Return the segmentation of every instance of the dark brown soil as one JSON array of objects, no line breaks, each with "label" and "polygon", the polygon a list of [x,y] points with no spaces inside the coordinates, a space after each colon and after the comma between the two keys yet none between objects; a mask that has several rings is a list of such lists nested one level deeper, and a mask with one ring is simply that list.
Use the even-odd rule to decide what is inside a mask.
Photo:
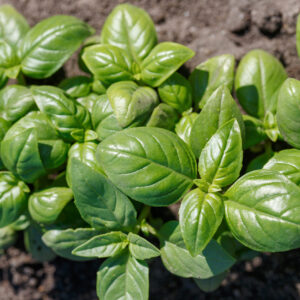
[{"label": "dark brown soil", "polygon": [[[155,20],[160,41],[167,40],[182,43],[196,51],[197,55],[186,65],[190,70],[205,59],[218,54],[233,53],[238,61],[248,51],[255,48],[265,49],[280,59],[286,67],[290,77],[300,78],[300,60],[297,56],[295,41],[295,30],[297,14],[300,13],[300,0],[215,0],[142,0],[140,1],[127,1],[146,9]],[[249,262],[239,264],[234,267],[218,291],[207,295],[198,289],[192,280],[178,278],[167,272],[158,258],[150,263],[150,299],[174,300],[221,299],[300,299],[300,251],[292,251],[287,253],[265,254]],[[15,247],[11,247],[0,259],[0,300],[32,300],[37,299],[50,300],[93,300],[97,298],[95,292],[95,276],[100,262],[76,263],[58,258],[52,262],[41,264],[33,261],[23,249],[21,242]],[[0,0],[1,4],[8,3],[13,5],[24,14],[32,25],[44,18],[56,14],[68,14],[77,16],[96,28],[99,33],[105,18],[115,5],[125,1],[105,0]],[[79,73],[75,55],[65,68],[68,76]]]}]

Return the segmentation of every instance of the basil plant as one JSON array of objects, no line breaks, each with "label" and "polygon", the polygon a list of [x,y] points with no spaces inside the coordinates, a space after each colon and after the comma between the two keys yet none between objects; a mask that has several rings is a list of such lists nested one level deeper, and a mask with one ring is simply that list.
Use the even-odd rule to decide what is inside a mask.
[{"label": "basil plant", "polygon": [[[213,57],[199,64],[186,79],[181,73],[179,68],[195,54],[191,49],[173,42],[159,43],[153,22],[144,10],[129,4],[120,4],[110,13],[99,36],[89,25],[73,17],[60,15],[48,18],[31,28],[25,19],[13,7],[6,5],[0,7],[0,87],[0,251],[14,244],[20,231],[24,232],[25,247],[37,261],[47,261],[59,256],[75,261],[98,260],[100,266],[97,275],[97,296],[102,300],[136,299],[145,300],[149,298],[149,262],[160,257],[166,269],[177,276],[193,279],[200,289],[207,292],[217,289],[234,263],[251,258],[262,252],[286,251],[300,247],[300,123],[299,119],[300,81],[288,77],[279,60],[262,50],[252,50],[243,57],[235,71],[235,58],[229,54]],[[49,84],[66,61],[79,48],[78,63],[85,75],[66,78],[54,86]],[[163,213],[154,215],[151,207],[167,207],[181,201],[179,211],[171,221],[166,221]],[[234,90],[239,104],[233,97]],[[300,29],[298,20],[298,38]]]}]

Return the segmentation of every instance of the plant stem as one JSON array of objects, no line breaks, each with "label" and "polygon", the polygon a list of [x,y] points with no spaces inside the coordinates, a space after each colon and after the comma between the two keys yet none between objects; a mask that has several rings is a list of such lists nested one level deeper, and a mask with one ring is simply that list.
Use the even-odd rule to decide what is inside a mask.
[{"label": "plant stem", "polygon": [[17,80],[19,85],[23,85],[26,86],[26,81],[25,77],[21,71],[20,71],[17,77]]},{"label": "plant stem", "polygon": [[140,223],[149,216],[151,209],[151,207],[146,205],[145,204],[141,211],[138,218],[138,223]]}]

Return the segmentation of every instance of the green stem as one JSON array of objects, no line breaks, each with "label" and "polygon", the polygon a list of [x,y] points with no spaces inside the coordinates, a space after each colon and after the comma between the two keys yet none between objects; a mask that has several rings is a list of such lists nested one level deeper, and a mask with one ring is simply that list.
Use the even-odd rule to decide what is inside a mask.
[{"label": "green stem", "polygon": [[265,145],[265,151],[268,155],[269,154],[273,153],[272,146],[272,142],[270,140],[266,140],[265,143],[264,147]]},{"label": "green stem", "polygon": [[141,211],[138,218],[138,223],[140,224],[145,218],[146,220],[149,215],[151,210],[151,207],[146,205],[145,204]]},{"label": "green stem", "polygon": [[18,84],[26,86],[26,81],[25,77],[21,71],[20,71],[17,77]]}]

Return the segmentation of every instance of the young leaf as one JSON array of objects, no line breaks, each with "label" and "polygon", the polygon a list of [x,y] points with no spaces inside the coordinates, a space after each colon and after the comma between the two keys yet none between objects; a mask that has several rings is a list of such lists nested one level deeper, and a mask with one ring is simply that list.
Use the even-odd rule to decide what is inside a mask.
[{"label": "young leaf", "polygon": [[146,126],[149,127],[156,127],[168,129],[168,130],[173,131],[176,123],[178,120],[178,114],[176,110],[170,106],[164,103],[160,103],[153,111],[150,118],[149,119]]},{"label": "young leaf", "polygon": [[79,228],[75,229],[55,230],[50,230],[43,234],[42,239],[45,244],[50,248],[58,255],[67,259],[77,261],[83,261],[88,260],[88,258],[82,257],[77,256],[72,254],[72,252],[75,248],[84,243],[90,239],[94,236],[100,233],[99,231],[92,228]]},{"label": "young leaf", "polygon": [[164,42],[157,45],[143,61],[141,67],[141,77],[142,81],[149,85],[153,87],[157,87],[163,83],[167,79],[183,64],[188,60],[194,56],[194,51],[180,44],[175,43],[171,42]]},{"label": "young leaf", "polygon": [[30,191],[26,184],[15,177],[12,173],[8,172],[0,172],[0,228],[4,227],[16,221],[20,216],[23,211],[26,207],[28,195]]},{"label": "young leaf", "polygon": [[128,244],[127,235],[121,232],[112,232],[104,234],[93,237],[89,240],[80,245],[72,251],[72,254],[77,255],[83,257],[88,257],[93,258],[91,257],[103,258],[117,255],[121,253]]},{"label": "young leaf", "polygon": [[172,75],[158,87],[158,92],[160,97],[163,102],[169,105],[177,110],[181,113],[189,109],[192,105],[192,94],[191,85],[187,79],[179,73],[176,72]]},{"label": "young leaf", "polygon": [[149,291],[149,270],[146,262],[138,260],[132,256],[126,251],[115,257],[108,258],[101,266],[97,274],[97,294],[100,300],[106,300],[133,299],[136,300],[147,300]]},{"label": "young leaf", "polygon": [[242,133],[242,138],[244,135],[244,124],[241,112],[226,86],[219,86],[207,101],[204,107],[193,124],[190,137],[190,144],[193,151],[196,157],[200,157],[200,153],[205,146],[209,139],[214,135],[218,128],[227,122],[233,119],[237,119],[240,128]]},{"label": "young leaf", "polygon": [[299,118],[300,110],[299,104],[300,94],[300,81],[292,78],[288,78],[281,87],[279,91],[278,98],[277,115],[277,121],[278,127],[285,141],[294,147],[300,148],[300,122]]},{"label": "young leaf", "polygon": [[284,176],[275,171],[263,170],[257,170],[246,174],[237,181],[224,195],[230,200],[225,201],[225,207],[226,219],[232,233],[241,243],[250,248],[258,251],[271,252],[286,251],[300,247],[300,239],[299,235],[300,225],[300,219],[299,215],[300,205],[300,188]]},{"label": "young leaf", "polygon": [[275,153],[275,154],[263,167],[264,169],[273,171],[278,172],[284,175],[290,180],[299,186],[300,184],[300,150],[294,149],[288,149]]},{"label": "young leaf", "polygon": [[235,88],[238,99],[243,108],[251,115],[263,119],[265,115],[268,111],[274,113],[276,112],[277,98],[278,90],[287,77],[286,71],[280,62],[275,57],[262,50],[252,50],[243,57],[238,67],[235,80]]},{"label": "young leaf", "polygon": [[[7,121],[0,117],[0,151],[1,149],[1,142],[3,139],[10,126],[11,123]],[[4,165],[1,159],[1,150],[0,152],[0,170],[4,169]]]},{"label": "young leaf", "polygon": [[147,87],[142,87],[138,86],[135,82],[129,81],[123,81],[112,84],[107,91],[107,96],[109,100],[115,115],[118,122],[121,127],[136,126],[143,125],[149,117],[153,111],[154,107],[158,105],[158,98],[157,94],[153,88]]},{"label": "young leaf", "polygon": [[205,180],[211,185],[221,187],[226,187],[235,181],[239,176],[242,166],[242,162],[243,156],[241,132],[237,120],[231,120],[220,127],[207,143],[201,153],[198,167],[201,178]]},{"label": "young leaf", "polygon": [[32,258],[40,262],[50,261],[54,259],[56,256],[54,252],[49,248],[46,246],[42,239],[42,230],[38,225],[34,224],[32,224],[25,230],[24,235],[24,242],[26,250],[32,255]]},{"label": "young leaf", "polygon": [[85,108],[80,105],[76,105],[75,101],[69,98],[67,98],[62,90],[58,88],[50,86],[36,86],[31,88],[32,93],[35,101],[39,109],[48,116],[52,123],[65,139],[70,140],[74,140],[71,136],[71,132],[76,129],[80,128],[89,129],[91,126],[90,117],[88,112]]},{"label": "young leaf", "polygon": [[73,194],[71,189],[62,187],[54,187],[37,192],[32,194],[29,199],[28,206],[29,211],[31,216],[36,222],[48,224],[54,222],[63,209],[73,198]]},{"label": "young leaf", "polygon": [[117,47],[110,45],[94,45],[85,49],[82,58],[85,63],[89,69],[97,79],[101,80],[102,84],[109,85],[113,83],[124,80],[133,80],[132,65],[132,60],[127,52]]},{"label": "young leaf", "polygon": [[73,77],[67,78],[62,81],[59,85],[59,89],[60,88],[65,91],[65,92],[68,96],[72,98],[76,98],[88,96],[91,90],[92,83],[92,79],[88,77],[84,76],[75,76]]},{"label": "young leaf", "polygon": [[245,130],[244,149],[247,149],[258,144],[263,141],[267,138],[264,128],[264,125],[262,121],[248,115],[243,115]]},{"label": "young leaf", "polygon": [[20,44],[19,52],[19,56],[21,59],[22,72],[29,77],[38,78],[47,78],[57,71],[64,63],[79,47],[86,38],[94,33],[94,29],[93,29],[85,23],[72,16],[56,15],[42,21],[29,30],[25,37]]},{"label": "young leaf", "polygon": [[175,131],[178,136],[187,144],[190,145],[190,140],[191,130],[194,123],[198,115],[197,113],[193,113],[193,112],[188,111],[184,113],[182,117],[176,125],[175,127]]},{"label": "young leaf", "polygon": [[177,221],[170,221],[163,226],[160,231],[161,241],[161,255],[164,266],[173,274],[186,278],[198,278],[205,279],[219,274],[230,268],[236,260],[226,252],[216,241],[212,240],[207,246],[202,253],[194,257],[193,258],[186,248],[182,236],[179,225]]},{"label": "young leaf", "polygon": [[29,89],[23,86],[19,85],[9,85],[3,89],[0,93],[0,117],[8,121],[14,122],[26,115],[27,113],[36,108],[34,100],[31,93]]},{"label": "young leaf", "polygon": [[200,279],[194,278],[194,280],[197,286],[203,291],[207,293],[208,292],[212,292],[219,288],[219,287],[228,274],[228,272],[227,271],[206,279]]},{"label": "young leaf", "polygon": [[222,221],[224,213],[223,201],[220,195],[216,193],[205,193],[198,188],[188,193],[184,198],[181,204],[179,212],[179,218],[182,235],[187,249],[188,249],[192,256],[196,256],[200,254],[210,242]]},{"label": "young leaf", "polygon": [[77,103],[78,103],[82,106],[86,108],[89,112],[91,114],[93,110],[93,108],[98,99],[99,99],[100,95],[99,95],[95,93],[90,93],[89,95],[82,97],[76,99]]},{"label": "young leaf", "polygon": [[128,235],[129,249],[131,255],[137,259],[143,260],[148,259],[155,257],[160,256],[160,251],[151,243],[145,239],[141,237],[140,236],[130,232]]},{"label": "young leaf", "polygon": [[122,49],[129,54],[131,58],[139,64],[150,52],[157,42],[157,39],[155,27],[149,15],[142,9],[130,4],[122,4],[115,7],[114,9],[107,18],[103,26],[101,34],[101,44],[108,44],[116,46]]},{"label": "young leaf", "polygon": [[0,228],[0,251],[4,250],[8,248],[14,244],[17,240],[18,236],[16,232],[9,226],[4,227]]},{"label": "young leaf", "polygon": [[124,130],[109,137],[99,144],[96,154],[97,162],[104,168],[105,172],[112,182],[118,186],[123,192],[135,200],[153,206],[166,206],[179,200],[188,189],[192,186],[192,182],[196,175],[196,161],[191,151],[183,141],[173,133],[161,128],[139,127]]},{"label": "young leaf", "polygon": [[93,227],[101,229],[104,227],[114,230],[131,227],[135,225],[136,219],[136,212],[130,200],[113,185],[105,176],[91,168],[77,159],[73,158],[70,170],[70,177],[75,198],[75,203],[83,219]]},{"label": "young leaf", "polygon": [[195,104],[196,109],[203,108],[206,103],[208,99],[214,92],[218,88],[222,85],[224,85],[231,91],[233,86],[235,61],[234,56],[227,54],[224,55],[216,56],[209,59],[197,66],[192,73],[189,78],[192,87],[193,97]]}]

